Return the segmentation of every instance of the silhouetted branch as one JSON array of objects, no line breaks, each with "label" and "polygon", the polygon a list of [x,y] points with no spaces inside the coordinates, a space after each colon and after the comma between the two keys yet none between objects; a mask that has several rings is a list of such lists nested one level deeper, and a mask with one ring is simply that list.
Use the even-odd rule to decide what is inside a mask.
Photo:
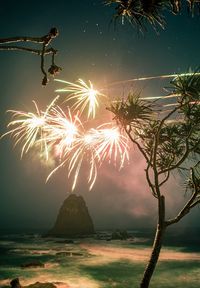
[{"label": "silhouetted branch", "polygon": [[134,145],[135,144],[138,148],[139,150],[142,154],[146,160],[147,164],[147,168],[145,169],[146,177],[148,183],[150,188],[151,188],[153,196],[157,198],[157,196],[155,192],[155,188],[151,181],[149,173],[149,169],[151,166],[151,159],[149,159],[147,155],[139,143],[133,138],[131,134],[131,130],[130,129],[128,130],[126,126],[125,129],[125,130],[127,134]]},{"label": "silhouetted branch", "polygon": [[185,215],[189,213],[191,209],[195,207],[196,205],[200,203],[200,199],[197,197],[200,191],[199,192],[198,186],[196,182],[195,176],[194,174],[194,170],[192,167],[191,172],[191,178],[194,189],[194,190],[191,197],[190,198],[183,208],[178,214],[175,218],[167,220],[166,223],[167,226],[171,225],[180,221]]},{"label": "silhouetted branch", "polygon": [[159,185],[159,187],[160,187],[168,181],[170,174],[170,173],[168,170],[164,179]]},{"label": "silhouetted branch", "polygon": [[[24,51],[32,53],[37,55],[41,55],[42,54],[41,50],[37,49],[30,48],[26,47],[16,46],[0,46],[0,50],[3,51],[1,50],[14,51]],[[51,47],[51,48],[46,49],[44,55],[47,55],[51,54],[55,55],[57,53],[57,49],[56,51],[55,49]]]},{"label": "silhouetted branch", "polygon": [[[57,50],[52,47],[51,48],[47,48],[51,41],[58,36],[58,32],[57,28],[52,28],[49,33],[41,37],[33,37],[21,36],[17,37],[5,38],[0,39],[0,49],[1,51],[5,50],[10,51],[23,51],[35,54],[39,56],[41,56],[41,62],[40,67],[42,72],[44,76],[41,84],[45,86],[48,82],[47,72],[45,68],[45,56],[50,55],[51,55],[51,61],[52,63],[48,71],[50,75],[54,76],[61,71],[61,67],[57,66],[55,63],[55,55],[57,54]],[[29,42],[33,43],[42,44],[42,48],[41,49],[37,49],[31,48],[25,46],[9,45],[3,45],[5,44],[18,43],[21,42],[25,42],[23,43]]]}]

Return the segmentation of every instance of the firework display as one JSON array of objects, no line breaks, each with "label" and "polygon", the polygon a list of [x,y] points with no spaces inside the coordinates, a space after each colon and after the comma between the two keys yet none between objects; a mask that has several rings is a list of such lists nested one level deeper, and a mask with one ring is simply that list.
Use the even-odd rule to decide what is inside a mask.
[{"label": "firework display", "polygon": [[34,100],[35,112],[28,112],[12,110],[7,111],[12,114],[12,119],[8,125],[8,131],[2,137],[9,135],[14,139],[14,145],[22,144],[21,157],[25,154],[32,148],[39,146],[46,156],[46,161],[48,161],[49,151],[53,151],[53,155],[58,164],[48,175],[47,180],[57,171],[62,167],[66,167],[68,177],[73,177],[72,190],[76,187],[78,177],[83,163],[87,162],[89,167],[88,172],[88,179],[89,187],[91,190],[97,177],[97,168],[105,161],[112,162],[116,165],[119,164],[119,168],[123,167],[125,160],[129,160],[128,147],[128,138],[121,134],[120,129],[113,123],[105,123],[95,128],[86,128],[87,124],[87,120],[83,122],[80,117],[86,108],[88,108],[87,119],[95,117],[96,109],[99,105],[98,96],[104,95],[93,89],[93,84],[89,81],[89,86],[81,79],[77,80],[79,84],[75,84],[57,79],[55,80],[67,84],[67,88],[55,90],[58,92],[70,92],[69,96],[67,100],[74,100],[71,108],[65,105],[60,106],[57,104],[59,97],[58,95],[45,110],[40,110],[36,102]]},{"label": "firework display", "polygon": [[[15,145],[22,144],[21,153],[21,157],[34,147],[39,147],[45,156],[47,162],[49,158],[49,150],[55,161],[56,165],[47,178],[47,180],[62,167],[66,169],[68,178],[72,177],[72,191],[76,186],[81,171],[86,162],[88,169],[87,181],[91,190],[97,178],[98,167],[104,162],[112,163],[120,169],[123,167],[125,162],[129,160],[129,142],[127,134],[122,134],[126,127],[121,128],[116,121],[101,124],[94,128],[89,126],[90,120],[96,118],[97,108],[101,108],[99,102],[101,96],[105,97],[105,95],[95,89],[91,81],[88,81],[89,85],[81,79],[74,83],[58,79],[55,81],[65,84],[65,88],[57,89],[56,92],[61,92],[65,93],[65,99],[58,105],[59,100],[64,97],[57,96],[44,111],[40,109],[34,100],[35,112],[36,113],[12,110],[7,111],[12,114],[12,118],[8,126],[8,131],[2,137],[9,135],[14,139]],[[182,95],[178,89],[184,79],[188,77],[195,80],[196,74],[188,73],[178,75],[176,74],[138,78],[112,83],[109,86],[117,85],[122,82],[150,80],[160,78],[173,78],[171,83],[175,83],[176,89],[170,92],[165,96],[141,97],[128,95],[127,101],[122,100],[118,101],[115,100],[111,101],[111,108],[106,110],[118,112],[118,119],[125,106],[128,107],[127,121],[130,125],[129,117],[136,117],[138,122],[145,117],[153,102],[160,100],[172,100],[172,103],[164,103],[160,102],[158,112],[163,109],[163,113],[167,112],[165,108],[177,106],[179,104],[172,99],[178,99]],[[190,104],[199,102],[195,99],[191,99]],[[169,121],[177,121],[177,119],[172,119]],[[114,120],[117,120],[115,116]]]}]

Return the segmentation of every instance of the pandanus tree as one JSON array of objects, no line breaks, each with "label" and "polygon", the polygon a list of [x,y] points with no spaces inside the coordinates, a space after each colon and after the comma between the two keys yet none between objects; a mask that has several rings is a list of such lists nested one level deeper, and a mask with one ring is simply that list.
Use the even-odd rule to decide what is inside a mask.
[{"label": "pandanus tree", "polygon": [[195,10],[199,10],[200,6],[200,1],[198,0],[139,0],[106,0],[106,4],[109,5],[115,4],[115,11],[113,19],[115,23],[118,19],[121,19],[123,24],[125,19],[126,20],[137,27],[140,31],[144,31],[148,22],[151,25],[155,28],[158,26],[164,28],[165,24],[165,19],[164,15],[166,11],[170,12],[176,15],[180,13],[182,6],[188,5],[187,6],[189,13],[194,14]]},{"label": "pandanus tree", "polygon": [[[130,94],[126,100],[116,102],[107,108],[114,114],[114,118],[121,128],[127,134],[134,146],[136,146],[146,161],[145,173],[147,182],[152,196],[157,200],[158,214],[157,227],[152,250],[150,258],[145,270],[140,286],[142,288],[148,288],[156,266],[162,246],[165,233],[168,227],[178,222],[196,206],[200,203],[200,77],[198,73],[175,77],[171,82],[170,94],[165,97],[173,100],[171,104],[160,104],[159,100],[143,99],[134,94]],[[172,173],[179,171],[183,171],[183,175],[187,191],[190,191],[189,196],[185,204],[177,215],[170,219],[166,219],[165,196],[163,190],[164,184],[168,182]]]}]

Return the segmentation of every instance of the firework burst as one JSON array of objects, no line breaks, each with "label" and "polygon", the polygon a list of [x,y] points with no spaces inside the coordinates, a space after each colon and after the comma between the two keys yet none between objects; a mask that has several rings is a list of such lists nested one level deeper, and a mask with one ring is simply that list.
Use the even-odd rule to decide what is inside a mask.
[{"label": "firework burst", "polygon": [[48,111],[52,108],[56,101],[57,101],[58,97],[56,97],[50,104],[47,108],[45,112],[41,111],[35,101],[33,101],[35,107],[36,113],[28,112],[13,110],[6,111],[12,114],[12,120],[7,126],[10,130],[1,136],[1,138],[7,135],[11,135],[15,141],[15,147],[19,142],[23,143],[21,153],[21,157],[30,150],[29,149],[39,142],[42,150],[44,148],[46,156],[46,159],[48,159],[48,152],[45,135],[44,130],[45,125],[46,127],[46,118]]},{"label": "firework burst", "polygon": [[43,128],[45,124],[45,115],[39,110],[37,105],[35,101],[33,101],[36,111],[36,113],[19,111],[13,110],[9,110],[6,112],[12,113],[12,119],[13,119],[7,126],[10,130],[1,136],[3,137],[7,135],[11,135],[14,138],[15,142],[15,146],[20,142],[24,143],[23,144],[21,152],[21,156],[22,158],[23,154],[28,152],[30,148],[34,145],[37,140],[38,142],[38,138],[43,139]]},{"label": "firework burst", "polygon": [[99,107],[99,103],[98,98],[101,96],[105,96],[105,95],[94,89],[93,85],[90,80],[88,85],[84,80],[80,79],[77,80],[77,83],[73,83],[66,81],[58,79],[54,80],[63,83],[67,85],[66,87],[61,89],[57,89],[56,92],[66,92],[70,94],[66,97],[66,101],[75,100],[75,102],[72,106],[72,109],[77,110],[79,109],[81,115],[87,108],[88,112],[87,115],[88,119],[90,117],[95,118],[96,113],[96,109]]},{"label": "firework burst", "polygon": [[[128,141],[126,137],[122,135],[117,127],[109,127],[110,123],[105,124],[100,126],[96,129],[92,128],[85,132],[82,124],[78,119],[79,127],[82,128],[77,130],[77,125],[73,137],[73,141],[69,144],[68,140],[63,142],[64,137],[64,132],[62,137],[60,137],[60,141],[55,145],[57,145],[60,157],[60,164],[48,175],[47,181],[56,171],[62,167],[67,166],[68,173],[68,177],[74,176],[73,177],[72,191],[76,186],[77,182],[80,171],[82,166],[84,162],[88,163],[89,167],[88,180],[89,185],[89,189],[91,190],[96,180],[97,176],[97,172],[98,168],[105,160],[109,162],[114,161],[115,165],[119,159],[119,165],[121,169],[124,164],[125,160],[129,160],[128,145]],[[59,125],[64,121],[60,119]],[[55,140],[59,139],[56,135]],[[70,137],[66,139],[72,139]],[[52,129],[54,130],[54,126]]]},{"label": "firework burst", "polygon": [[116,165],[118,160],[120,168],[123,167],[125,160],[129,160],[128,145],[128,141],[127,137],[123,136],[120,132],[119,128],[115,126],[113,127],[112,123],[106,123],[102,125],[101,125],[95,129],[91,129],[89,135],[86,134],[86,138],[88,137],[90,138],[95,150],[95,156],[98,160],[99,164],[106,160],[110,163],[111,162],[112,162]]},{"label": "firework burst", "polygon": [[46,140],[49,146],[56,146],[57,148],[57,152],[60,156],[68,150],[71,150],[74,143],[79,136],[80,132],[79,133],[79,128],[83,126],[77,114],[73,117],[69,107],[67,108],[67,112],[64,112],[64,111],[59,105],[52,107],[46,115],[46,121],[47,125],[45,126]]},{"label": "firework burst", "polygon": [[36,112],[27,112],[12,110],[8,111],[12,113],[12,120],[8,125],[9,131],[2,136],[11,135],[15,141],[15,145],[21,142],[22,146],[21,156],[29,151],[34,146],[40,146],[43,154],[45,153],[47,161],[50,152],[58,164],[51,172],[47,178],[47,180],[57,171],[63,167],[67,169],[67,175],[73,179],[72,190],[76,187],[79,175],[85,163],[89,164],[88,177],[89,188],[92,189],[97,177],[98,168],[105,161],[110,163],[119,164],[119,168],[123,167],[125,160],[129,159],[127,138],[121,134],[119,128],[111,125],[113,123],[107,123],[97,127],[98,128],[85,129],[84,125],[88,126],[88,120],[83,124],[79,117],[87,107],[88,109],[88,119],[91,115],[94,119],[96,112],[96,108],[99,106],[98,97],[103,94],[95,90],[91,82],[87,85],[83,80],[79,79],[77,84],[60,80],[56,80],[68,85],[67,88],[57,90],[57,92],[66,92],[70,93],[66,101],[76,100],[71,109],[68,107],[64,111],[60,106],[55,103],[59,97],[58,95],[44,111],[40,110],[35,101],[33,101]]},{"label": "firework burst", "polygon": [[[74,120],[79,124],[75,126],[74,122],[67,122],[67,129],[65,129],[66,123],[63,118],[59,119],[53,119],[55,124],[58,120],[59,132],[55,132],[55,127],[49,128],[54,132],[49,136],[50,144],[55,146],[57,152],[56,155],[59,156],[59,165],[53,169],[47,178],[47,182],[51,176],[62,167],[67,166],[68,178],[73,177],[72,191],[76,186],[77,182],[80,171],[83,164],[86,161],[89,165],[89,169],[88,182],[91,190],[96,180],[97,174],[97,160],[95,155],[95,151],[92,138],[90,138],[89,134],[85,134],[83,126],[79,119]],[[50,139],[54,139],[53,141]]]}]

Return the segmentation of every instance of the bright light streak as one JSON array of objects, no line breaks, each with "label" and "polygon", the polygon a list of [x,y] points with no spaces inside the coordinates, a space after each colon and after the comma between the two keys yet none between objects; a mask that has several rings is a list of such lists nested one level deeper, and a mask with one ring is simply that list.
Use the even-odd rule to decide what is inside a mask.
[{"label": "bright light streak", "polygon": [[111,83],[108,85],[106,86],[109,87],[113,86],[127,83],[132,82],[142,81],[146,81],[160,79],[176,78],[179,77],[190,76],[194,75],[194,74],[199,76],[200,74],[200,73],[191,72],[191,73],[172,74],[161,75],[153,76],[144,77],[134,78],[126,80],[118,81]]},{"label": "bright light streak", "polygon": [[163,100],[177,97],[181,97],[182,96],[181,94],[177,94],[173,93],[174,94],[159,96],[145,97],[140,97],[141,100],[157,100],[161,99]]},{"label": "bright light streak", "polygon": [[75,102],[72,106],[72,109],[76,110],[80,109],[80,114],[81,114],[87,109],[87,115],[88,119],[90,117],[95,118],[96,113],[96,109],[99,105],[99,104],[98,100],[99,96],[106,96],[94,89],[93,84],[89,80],[89,85],[81,79],[77,79],[77,83],[73,83],[66,81],[58,79],[54,80],[68,85],[65,88],[61,89],[57,89],[56,92],[64,92],[71,93],[67,96],[66,101],[75,100]]}]

